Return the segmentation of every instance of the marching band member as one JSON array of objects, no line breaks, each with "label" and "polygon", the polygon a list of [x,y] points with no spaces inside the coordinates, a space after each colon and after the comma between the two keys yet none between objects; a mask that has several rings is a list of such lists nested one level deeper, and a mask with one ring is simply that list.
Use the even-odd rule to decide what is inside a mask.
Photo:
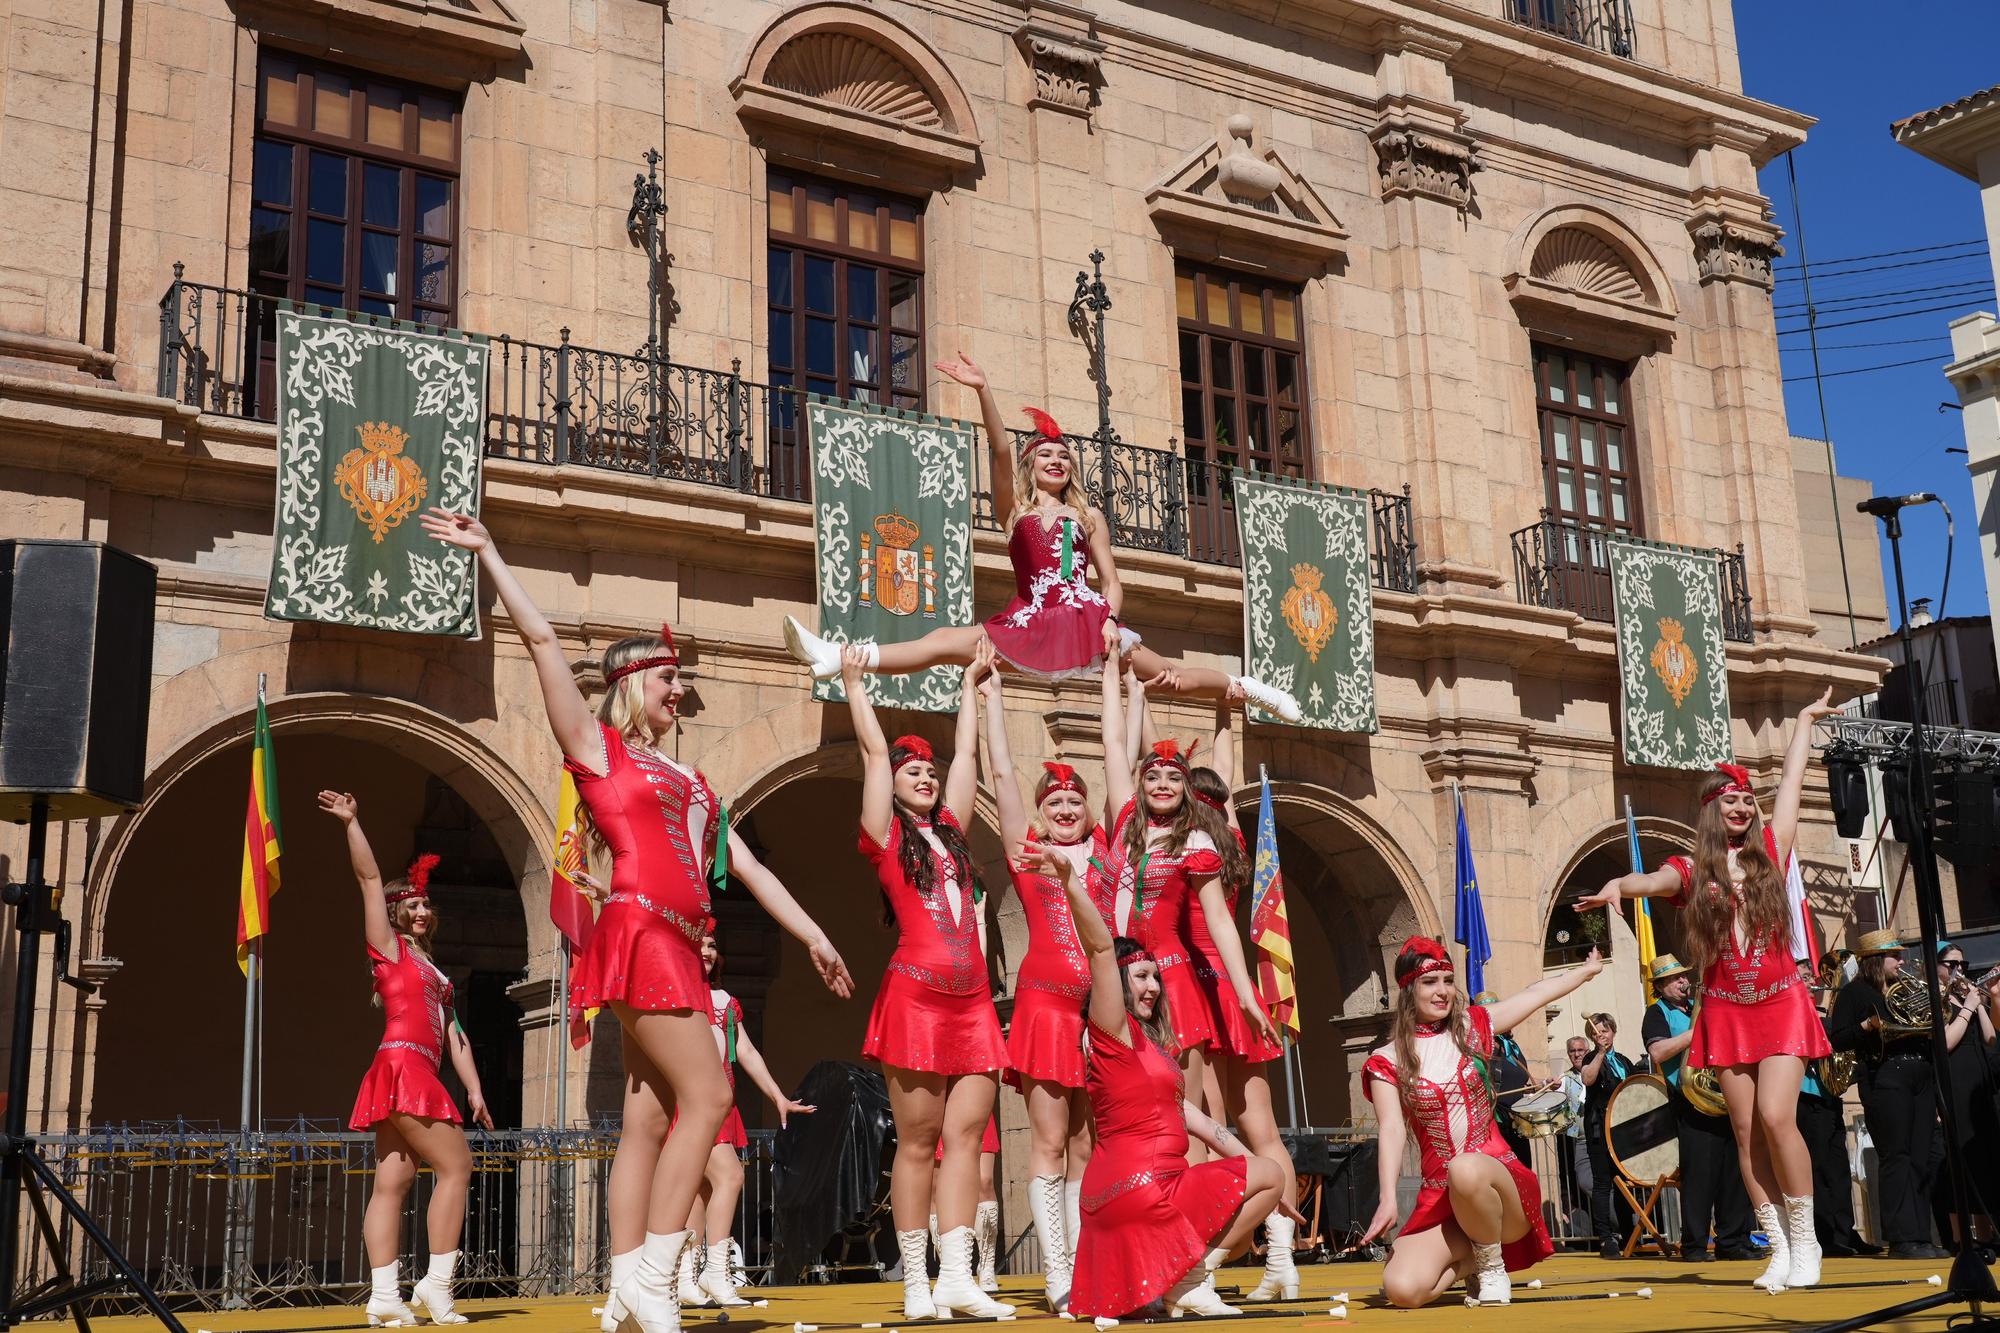
[{"label": "marching band member", "polygon": [[[1815,1190],[1815,1223],[1823,1253],[1833,1257],[1879,1256],[1883,1248],[1865,1241],[1854,1228],[1852,1170],[1847,1151],[1843,1099],[1822,1082],[1819,1061],[1809,1065],[1801,1089],[1797,1119],[1813,1163]],[[1814,980],[1837,977],[1843,960],[1851,956],[1844,950],[1828,951]],[[1802,975],[1810,965],[1801,961]],[[1823,1013],[1821,1020],[1823,1027],[1828,1023]]]},{"label": "marching band member", "polygon": [[1633,1072],[1633,1061],[1615,1050],[1616,1020],[1608,1012],[1586,1015],[1586,1024],[1591,1040],[1591,1051],[1579,1074],[1585,1089],[1583,1113],[1584,1138],[1591,1169],[1591,1218],[1601,1258],[1620,1259],[1625,1252],[1621,1238],[1626,1234],[1631,1212],[1615,1189],[1614,1173],[1604,1129],[1612,1094]]},{"label": "marching band member", "polygon": [[1675,1115],[1680,1164],[1681,1260],[1693,1262],[1706,1258],[1712,1221],[1717,1260],[1751,1260],[1767,1257],[1750,1243],[1750,1204],[1737,1164],[1727,1115],[1706,1114],[1691,1103],[1683,1087],[1685,1053],[1693,1037],[1692,971],[1669,952],[1653,958],[1650,979],[1657,999],[1646,1011],[1641,1034],[1654,1072],[1666,1079]]}]

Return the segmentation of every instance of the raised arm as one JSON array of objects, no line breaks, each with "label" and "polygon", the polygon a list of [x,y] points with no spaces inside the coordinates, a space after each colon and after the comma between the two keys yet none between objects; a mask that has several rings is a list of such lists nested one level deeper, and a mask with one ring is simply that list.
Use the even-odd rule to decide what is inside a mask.
[{"label": "raised arm", "polygon": [[1003,842],[1007,846],[1019,845],[1027,834],[1030,818],[1022,787],[1015,768],[1007,733],[1002,691],[998,672],[987,672],[979,682],[983,706],[983,725],[986,738],[986,772],[995,796]]},{"label": "raised arm", "polygon": [[1797,716],[1787,752],[1774,804],[1770,827],[1777,849],[1779,872],[1784,875],[1796,841],[1805,775],[1810,762],[1814,725],[1819,719],[1841,712],[1831,701],[1832,691],[1829,687],[1818,700],[1802,709]]},{"label": "raised arm", "polygon": [[[1140,756],[1159,739],[1147,701],[1147,684],[1138,675],[1136,670],[1129,669],[1124,673],[1128,702],[1125,756],[1127,767],[1136,771]],[[1162,687],[1170,689],[1177,687],[1172,683],[1167,683]],[[1173,672],[1162,672],[1162,677],[1171,677]]]},{"label": "raised arm", "polygon": [[969,821],[977,790],[979,727],[979,677],[992,669],[993,651],[989,642],[982,635],[972,664],[962,672],[960,705],[957,713],[952,759],[946,772],[942,788],[942,805],[963,823]]},{"label": "raised arm", "polygon": [[1603,970],[1603,959],[1594,947],[1581,965],[1542,979],[1511,996],[1501,999],[1488,1008],[1495,1034],[1510,1032],[1521,1023],[1550,1004],[1572,993]]},{"label": "raised arm", "polygon": [[474,553],[489,584],[494,588],[533,661],[552,732],[565,756],[602,774],[606,764],[601,733],[585,701],[554,632],[505,563],[485,526],[473,517],[433,507],[419,518],[427,534],[445,543]]},{"label": "raised arm", "polygon": [[1602,906],[1609,911],[1616,911],[1623,899],[1643,897],[1670,897],[1679,892],[1682,886],[1680,873],[1669,866],[1654,871],[1629,873],[1613,879],[1595,893],[1579,896],[1573,903],[1574,909],[1579,911]]},{"label": "raised arm", "polygon": [[1091,560],[1097,571],[1100,594],[1104,597],[1109,611],[1108,631],[1113,631],[1120,622],[1122,603],[1122,588],[1115,560],[1109,525],[1103,513],[1093,507],[1086,512],[1086,544]]},{"label": "raised arm", "polygon": [[1023,869],[1039,871],[1064,886],[1079,943],[1089,959],[1091,977],[1088,1018],[1101,1029],[1124,1039],[1126,1014],[1123,987],[1111,932],[1089,897],[1088,888],[1067,857],[1052,846],[1040,845],[1019,847],[1015,856]]},{"label": "raised arm", "polygon": [[1250,1023],[1265,1039],[1275,1045],[1278,1041],[1278,1033],[1269,1015],[1257,998],[1250,977],[1240,935],[1229,907],[1220,875],[1210,875],[1195,885],[1205,922],[1220,955],[1239,1004]]},{"label": "raised arm", "polygon": [[795,1101],[784,1094],[771,1075],[761,1053],[751,1040],[746,1030],[739,1023],[736,1041],[736,1052],[739,1065],[777,1111],[781,1128],[786,1126],[790,1114],[815,1112],[816,1106]]},{"label": "raised arm", "polygon": [[779,925],[807,947],[811,959],[826,986],[841,998],[851,997],[854,985],[843,961],[824,933],[774,873],[764,865],[738,833],[732,829],[729,834],[729,870]]},{"label": "raised arm", "polygon": [[1115,827],[1118,816],[1134,793],[1135,764],[1124,761],[1127,745],[1127,723],[1120,694],[1121,667],[1115,659],[1107,658],[1102,671],[1102,729],[1106,776],[1106,806],[1104,818],[1107,827]]},{"label": "raised arm", "polygon": [[842,677],[864,770],[861,817],[861,828],[876,844],[886,846],[893,814],[893,771],[890,766],[888,745],[875,710],[867,694],[865,653],[857,646],[849,645],[842,652]]},{"label": "raised arm", "polygon": [[989,447],[990,479],[995,515],[1004,527],[1014,508],[1014,450],[1011,436],[985,374],[961,349],[956,360],[941,360],[934,367],[948,378],[976,391]]},{"label": "raised arm", "polygon": [[368,945],[391,962],[400,962],[399,941],[389,918],[381,873],[369,842],[358,820],[358,805],[352,794],[323,790],[317,796],[319,808],[342,821],[352,870],[362,894],[364,914],[364,935]]},{"label": "raised arm", "polygon": [[[1214,733],[1208,766],[1217,774],[1223,785],[1233,793],[1236,783],[1236,737],[1233,724],[1236,710],[1244,698],[1241,682],[1232,681],[1228,694],[1217,701]],[[1228,825],[1240,834],[1242,829],[1235,805],[1232,800],[1225,803],[1223,814]]]},{"label": "raised arm", "polygon": [[469,1041],[454,1011],[450,1015],[447,1027],[447,1039],[453,1066],[466,1092],[469,1114],[474,1123],[489,1131],[493,1130],[494,1124],[484,1099],[481,1084]]}]

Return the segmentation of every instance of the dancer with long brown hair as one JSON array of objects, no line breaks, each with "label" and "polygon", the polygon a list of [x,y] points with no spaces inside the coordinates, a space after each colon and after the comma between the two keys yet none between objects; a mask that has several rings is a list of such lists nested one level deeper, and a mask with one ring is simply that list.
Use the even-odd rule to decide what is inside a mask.
[{"label": "dancer with long brown hair", "polygon": [[[846,967],[823,932],[736,832],[728,831],[721,802],[700,772],[662,750],[675,734],[686,686],[670,629],[619,640],[602,654],[605,694],[593,717],[554,631],[507,566],[485,526],[473,517],[433,508],[421,517],[427,534],[473,553],[530,653],[553,735],[574,780],[592,844],[607,848],[613,859],[610,897],[573,971],[567,1003],[572,1016],[600,1006],[613,1012],[621,1028],[628,1114],[607,1184],[613,1286],[603,1319],[613,1329],[629,1315],[645,1333],[679,1333],[676,1263],[690,1235],[686,1223],[714,1141],[732,1103],[728,1079],[715,1053],[709,993],[698,950],[713,877],[737,879],[786,931],[802,942],[826,986],[844,999],[853,989]],[[672,1134],[647,1108],[676,1105],[682,1122]]]},{"label": "dancer with long brown hair", "polygon": [[[904,674],[939,666],[971,664],[982,640],[992,643],[999,661],[1012,669],[1051,679],[1091,675],[1104,658],[1130,658],[1141,675],[1152,679],[1172,669],[1180,692],[1217,698],[1237,683],[1261,707],[1291,722],[1299,719],[1299,705],[1291,695],[1247,676],[1233,677],[1220,670],[1177,665],[1146,646],[1120,619],[1123,596],[1105,516],[1089,503],[1072,446],[1056,422],[1040,409],[1025,409],[1037,432],[1026,448],[1016,451],[984,372],[961,352],[958,359],[936,363],[941,374],[977,392],[988,441],[995,514],[1004,516],[1017,591],[1007,607],[981,625],[942,627],[906,644],[858,644],[864,672]],[[788,649],[821,680],[842,673],[842,645],[812,634],[789,615],[783,624]],[[1086,574],[1094,566],[1102,589],[1092,588]]]},{"label": "dancer with long brown hair", "polygon": [[428,877],[440,858],[420,855],[404,876],[385,885],[351,793],[321,790],[318,807],[342,822],[352,870],[362,894],[364,929],[377,1006],[385,1010],[385,1034],[357,1095],[349,1128],[374,1131],[376,1169],[362,1228],[371,1271],[371,1292],[365,1313],[371,1327],[413,1325],[417,1318],[400,1297],[399,1250],[402,1210],[421,1163],[432,1168],[433,1186],[426,1218],[431,1262],[410,1297],[437,1324],[467,1322],[454,1310],[451,1289],[459,1248],[472,1163],[458,1110],[436,1072],[446,1051],[466,1091],[471,1120],[489,1131],[493,1128],[469,1044],[455,1014],[452,985],[430,956],[439,920],[428,899]]},{"label": "dancer with long brown hair", "polygon": [[1771,1241],[1772,1260],[1755,1282],[1769,1291],[1816,1285],[1822,1252],[1815,1232],[1812,1164],[1795,1118],[1807,1061],[1830,1054],[1832,1048],[1792,954],[1791,908],[1785,889],[1786,865],[1794,850],[1814,722],[1837,712],[1829,690],[1797,715],[1768,827],[1764,825],[1749,772],[1726,762],[1702,782],[1694,857],[1673,856],[1657,871],[1620,876],[1576,903],[1578,910],[1599,905],[1614,912],[1627,897],[1669,897],[1681,910],[1683,951],[1701,981],[1701,1002],[1686,1055],[1687,1069],[1717,1068],[1743,1177],[1759,1226]]}]

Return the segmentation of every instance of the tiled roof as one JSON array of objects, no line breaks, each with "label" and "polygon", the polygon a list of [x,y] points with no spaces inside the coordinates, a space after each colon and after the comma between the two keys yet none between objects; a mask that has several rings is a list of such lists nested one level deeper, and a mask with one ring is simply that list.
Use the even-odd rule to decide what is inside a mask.
[{"label": "tiled roof", "polygon": [[1900,140],[1911,134],[1929,129],[1965,112],[2000,103],[2000,85],[1995,85],[1967,95],[1949,103],[1893,122],[1891,126],[1892,135]]}]

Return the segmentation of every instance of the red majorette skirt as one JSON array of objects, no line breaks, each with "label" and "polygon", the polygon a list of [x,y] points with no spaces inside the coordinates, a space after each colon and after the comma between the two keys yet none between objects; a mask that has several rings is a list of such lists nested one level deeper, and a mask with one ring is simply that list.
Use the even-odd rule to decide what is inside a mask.
[{"label": "red majorette skirt", "polygon": [[952,1075],[1002,1071],[1007,1066],[1006,1052],[995,1008],[989,992],[955,995],[934,990],[897,971],[890,970],[885,973],[870,1016],[862,1053],[869,1060],[906,1069]]},{"label": "red majorette skirt", "polygon": [[1168,1016],[1178,1052],[1208,1045],[1216,1036],[1215,1016],[1192,963],[1184,961],[1160,967],[1162,991],[1167,1000]]},{"label": "red majorette skirt", "polygon": [[377,1051],[362,1081],[350,1121],[350,1130],[370,1130],[393,1112],[455,1124],[461,1123],[460,1113],[438,1076],[436,1056],[407,1046],[385,1046]]},{"label": "red majorette skirt", "polygon": [[637,1011],[708,1010],[710,995],[697,943],[666,920],[632,902],[613,899],[598,918],[585,950],[575,963],[569,990],[569,1007],[573,1014],[619,1001]]},{"label": "red majorette skirt", "polygon": [[1096,1170],[1098,1159],[1094,1157],[1082,1180],[1081,1227],[1075,1255],[1069,1308],[1078,1318],[1119,1317],[1165,1295],[1177,1281],[1203,1260],[1213,1238],[1230,1222],[1246,1194],[1247,1157],[1209,1161],[1166,1176],[1119,1177],[1116,1164],[1103,1173]]},{"label": "red majorette skirt", "polygon": [[1771,1055],[1794,1055],[1809,1060],[1830,1055],[1831,1047],[1806,985],[1794,984],[1756,1003],[1742,1004],[1721,995],[1704,992],[1687,1053],[1688,1068],[1723,1067],[1754,1064]]},{"label": "red majorette skirt", "polygon": [[[1028,605],[1018,595],[999,613],[983,625],[998,655],[1009,665],[1030,674],[1051,679],[1065,679],[1095,676],[1101,671],[1104,655],[1103,626],[1108,616],[1108,607],[1100,601],[1071,606],[1054,597],[1025,625],[1011,624],[1009,619]],[[1134,631],[1120,627],[1121,652],[1128,652],[1142,640]]]},{"label": "red majorette skirt", "polygon": [[[1528,1224],[1528,1231],[1519,1238],[1502,1244],[1502,1257],[1508,1272],[1524,1269],[1550,1256],[1554,1252],[1543,1217],[1538,1182],[1532,1170],[1513,1156],[1510,1148],[1496,1129],[1479,1150],[1500,1160],[1514,1180]],[[1399,1230],[1398,1237],[1410,1235],[1439,1226],[1453,1217],[1448,1188],[1427,1186],[1420,1191],[1411,1214]]]},{"label": "red majorette skirt", "polygon": [[[996,1118],[991,1117],[982,1133],[980,1147],[981,1154],[998,1154],[999,1144]],[[941,1163],[943,1159],[943,1145],[941,1137],[934,1154],[934,1160]]]},{"label": "red majorette skirt", "polygon": [[1007,1082],[1019,1091],[1023,1079],[1041,1080],[1080,1090],[1085,1086],[1085,1063],[1082,1050],[1083,1000],[1036,987],[1022,986],[1016,990],[1015,1006],[1007,1036]]},{"label": "red majorette skirt", "polygon": [[1233,1055],[1249,1063],[1260,1063],[1280,1059],[1283,1053],[1253,1028],[1244,1013],[1234,990],[1218,961],[1214,962],[1203,961],[1193,964],[1193,970],[1207,1000],[1216,1023],[1217,1035],[1208,1042],[1210,1049]]}]

